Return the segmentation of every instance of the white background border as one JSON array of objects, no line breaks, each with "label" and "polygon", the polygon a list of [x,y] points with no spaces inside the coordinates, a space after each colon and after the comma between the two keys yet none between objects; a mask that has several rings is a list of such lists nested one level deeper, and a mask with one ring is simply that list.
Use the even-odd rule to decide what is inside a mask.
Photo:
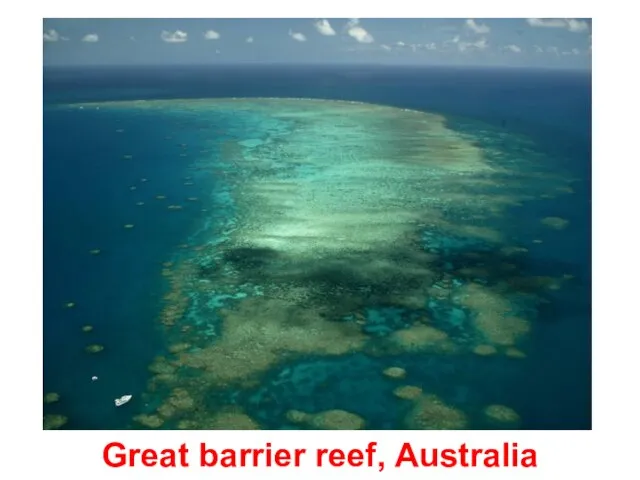
[{"label": "white background border", "polygon": [[[203,478],[265,476],[284,478],[302,475],[360,476],[401,475],[405,478],[515,477],[560,478],[609,473],[619,478],[636,477],[634,437],[638,427],[637,366],[638,321],[638,237],[632,234],[637,230],[637,165],[640,160],[637,145],[638,87],[638,19],[632,12],[612,9],[612,2],[537,0],[530,8],[522,2],[487,0],[458,0],[454,2],[417,2],[391,2],[324,0],[316,6],[310,2],[257,1],[210,2],[181,0],[177,2],[114,0],[103,2],[62,0],[41,2],[5,2],[1,44],[3,110],[2,143],[2,258],[3,343],[0,350],[2,374],[2,469],[4,478],[21,478],[34,475],[105,478],[117,476],[141,478],[186,474]],[[154,432],[42,432],[41,414],[42,342],[42,17],[265,17],[358,18],[377,17],[544,17],[593,18],[594,147],[593,151],[594,211],[594,359],[593,432]],[[536,447],[539,467],[534,470],[512,469],[392,469],[389,464],[383,473],[362,469],[316,469],[309,465],[300,469],[161,469],[157,468],[109,469],[102,463],[102,447],[113,439],[138,448],[173,448],[184,442],[194,449],[202,440],[215,447],[257,447],[269,441],[280,447],[363,447],[370,441],[378,441],[381,458],[390,463],[404,440],[426,447],[456,447],[465,441],[469,446],[490,448],[505,441],[517,441],[522,448]]]}]

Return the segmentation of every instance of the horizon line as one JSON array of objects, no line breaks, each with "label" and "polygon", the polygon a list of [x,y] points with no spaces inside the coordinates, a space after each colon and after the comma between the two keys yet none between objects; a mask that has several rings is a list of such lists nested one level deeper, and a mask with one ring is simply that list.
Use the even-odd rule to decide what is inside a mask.
[{"label": "horizon line", "polygon": [[591,66],[587,67],[544,66],[532,65],[454,65],[442,64],[420,65],[413,64],[365,63],[352,64],[346,63],[306,63],[266,62],[254,61],[256,62],[200,63],[139,64],[43,64],[43,69],[124,69],[131,68],[148,69],[184,67],[197,68],[236,67],[313,67],[317,68],[330,67],[338,67],[354,69],[361,68],[401,68],[424,69],[463,69],[486,70],[530,70],[561,71],[592,72]]}]

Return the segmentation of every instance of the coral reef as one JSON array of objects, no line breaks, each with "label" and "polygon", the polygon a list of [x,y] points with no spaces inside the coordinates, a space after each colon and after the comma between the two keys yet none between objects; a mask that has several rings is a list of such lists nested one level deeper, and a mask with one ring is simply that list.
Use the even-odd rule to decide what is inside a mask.
[{"label": "coral reef", "polygon": [[43,417],[43,429],[46,430],[59,429],[68,423],[68,419],[65,415],[52,414],[48,414]]},{"label": "coral reef", "polygon": [[517,428],[520,422],[520,416],[511,408],[501,405],[490,405],[484,409],[485,416],[492,422],[498,424],[499,427],[504,428]]},{"label": "coral reef", "polygon": [[460,303],[470,310],[475,313],[473,320],[475,326],[488,342],[494,345],[511,346],[530,331],[530,325],[527,320],[512,316],[513,306],[506,297],[498,292],[479,284],[472,283],[464,286],[458,299]]},{"label": "coral reef", "polygon": [[92,354],[95,354],[103,351],[104,350],[104,346],[97,344],[92,344],[85,347],[85,352]]},{"label": "coral reef", "polygon": [[58,402],[60,398],[59,394],[54,392],[50,392],[50,393],[45,394],[43,400],[45,404],[49,404]]},{"label": "coral reef", "polygon": [[[431,355],[467,354],[495,355],[498,350],[511,358],[530,328],[529,316],[518,309],[518,299],[560,286],[559,280],[518,276],[526,248],[504,242],[515,237],[491,221],[540,193],[522,189],[527,175],[516,159],[499,162],[480,146],[485,139],[455,132],[442,116],[382,106],[343,102],[284,99],[178,101],[177,115],[215,114],[224,117],[269,119],[257,124],[256,140],[225,139],[213,165],[202,161],[198,169],[210,169],[230,187],[212,203],[201,207],[212,212],[207,227],[183,244],[174,264],[164,263],[161,273],[169,284],[160,318],[169,341],[169,357],[153,360],[149,390],[161,396],[156,418],[178,422],[179,428],[260,428],[245,412],[229,407],[220,411],[210,395],[252,388],[274,367],[307,356],[340,356],[363,351],[373,356],[425,353]],[[424,395],[419,387],[405,386],[394,390],[395,396],[416,402],[404,423],[409,428],[465,428],[466,415],[432,395]],[[288,412],[289,421],[310,428],[364,428],[365,420],[341,409],[318,413]],[[399,320],[375,326],[365,312],[387,306],[420,312],[399,314]],[[166,101],[108,103],[113,108],[162,109]],[[225,228],[219,227],[226,205],[233,205],[233,220]],[[407,375],[401,367],[389,367],[382,374],[398,380]],[[433,303],[447,305],[439,316]],[[184,185],[195,185],[194,179],[185,176]],[[183,207],[172,203],[166,208],[177,211]],[[544,188],[555,188],[550,176]]]},{"label": "coral reef", "polygon": [[466,429],[468,421],[466,415],[459,410],[451,406],[446,405],[441,399],[434,395],[426,394],[416,399],[413,407],[404,419],[404,424],[406,428],[418,430],[437,430]]},{"label": "coral reef", "polygon": [[186,389],[181,388],[177,388],[172,391],[170,396],[167,401],[172,407],[179,411],[188,411],[194,408],[195,403]]},{"label": "coral reef", "polygon": [[483,356],[488,356],[495,355],[497,352],[497,348],[491,345],[479,345],[475,347],[474,347],[473,351],[476,355]]},{"label": "coral reef", "polygon": [[365,428],[366,424],[365,420],[356,414],[341,410],[335,409],[312,414],[293,410],[286,413],[286,417],[290,422],[303,425],[309,428],[325,430],[360,430]]},{"label": "coral reef", "polygon": [[156,415],[141,414],[134,417],[133,420],[138,423],[147,428],[154,429],[161,427],[164,423],[163,419]]},{"label": "coral reef", "polygon": [[177,429],[195,430],[198,428],[198,424],[196,421],[190,420],[180,420],[177,425]]},{"label": "coral reef", "polygon": [[165,305],[161,313],[161,323],[168,327],[174,326],[176,322],[183,317],[189,306],[190,300],[186,292],[187,279],[189,279],[194,271],[194,265],[188,262],[184,262],[176,271],[165,268],[161,274],[169,278],[170,286],[170,290],[163,298]]},{"label": "coral reef", "polygon": [[406,370],[402,368],[398,367],[389,367],[383,371],[383,374],[388,377],[394,379],[402,379],[406,377]]},{"label": "coral reef", "polygon": [[234,409],[228,409],[228,411],[223,411],[213,416],[213,418],[205,424],[207,429],[216,430],[256,430],[260,429],[260,425],[245,413],[236,408]]},{"label": "coral reef", "polygon": [[408,386],[400,386],[393,390],[393,394],[397,397],[404,400],[415,400],[422,396],[423,390],[419,387],[406,385]]},{"label": "coral reef", "polygon": [[309,354],[340,355],[362,349],[368,338],[357,325],[328,322],[316,311],[301,308],[284,300],[256,297],[243,300],[234,310],[225,310],[220,312],[222,319],[222,335],[215,344],[204,346],[195,352],[183,352],[179,355],[180,363],[187,366],[204,370],[202,376],[214,384],[221,385],[236,383],[251,385],[257,374],[264,372],[284,359],[297,354]]},{"label": "coral reef", "polygon": [[405,329],[398,330],[394,332],[389,336],[389,340],[395,348],[397,352],[423,352],[454,353],[457,349],[456,345],[452,342],[446,333],[428,325],[418,324]]},{"label": "coral reef", "polygon": [[516,348],[512,347],[510,347],[505,350],[505,354],[507,357],[520,359],[525,358],[526,358],[526,354],[520,350]]},{"label": "coral reef", "polygon": [[189,349],[192,346],[188,343],[184,342],[183,343],[179,343],[171,345],[168,349],[170,353],[174,354],[182,352]]},{"label": "coral reef", "polygon": [[558,217],[546,217],[541,220],[542,224],[548,227],[558,230],[564,229],[569,224],[568,220]]},{"label": "coral reef", "polygon": [[528,249],[524,247],[512,246],[505,246],[507,247],[503,247],[499,250],[506,256],[512,256],[527,253]]},{"label": "coral reef", "polygon": [[149,367],[149,371],[155,374],[171,374],[176,372],[177,366],[169,361],[169,360],[163,357],[156,357]]}]

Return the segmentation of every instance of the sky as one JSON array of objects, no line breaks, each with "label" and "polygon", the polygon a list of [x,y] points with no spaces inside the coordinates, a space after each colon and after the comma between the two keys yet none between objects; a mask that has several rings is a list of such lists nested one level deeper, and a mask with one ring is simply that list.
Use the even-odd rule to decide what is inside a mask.
[{"label": "sky", "polygon": [[502,66],[585,69],[591,69],[591,21],[587,19],[540,19],[530,18],[506,19],[250,19],[45,19],[43,23],[44,66],[61,65],[157,65],[274,63],[305,64],[353,64]]}]

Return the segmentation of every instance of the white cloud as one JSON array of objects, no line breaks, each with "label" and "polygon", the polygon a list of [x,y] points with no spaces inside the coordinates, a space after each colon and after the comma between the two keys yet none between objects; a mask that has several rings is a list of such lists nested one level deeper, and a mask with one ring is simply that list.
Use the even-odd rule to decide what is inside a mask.
[{"label": "white cloud", "polygon": [[459,41],[459,37],[455,37],[455,42],[458,46],[459,51],[463,52],[470,50],[485,50],[488,46],[487,39],[483,38],[475,42],[463,42]]},{"label": "white cloud", "polygon": [[456,44],[459,43],[460,39],[460,37],[459,35],[455,35],[451,40],[446,42],[447,43],[452,43]]},{"label": "white cloud", "polygon": [[136,41],[136,38],[134,36],[130,36],[129,39],[132,41]]},{"label": "white cloud", "polygon": [[482,38],[482,39],[473,43],[472,46],[479,49],[486,49],[488,46],[487,40],[484,38]]},{"label": "white cloud", "polygon": [[364,28],[359,25],[359,19],[351,19],[347,24],[347,34],[353,38],[360,43],[373,43],[374,39],[372,35],[367,32]]},{"label": "white cloud", "polygon": [[559,56],[559,54],[558,47],[554,46],[551,46],[547,47],[547,52],[552,53]]},{"label": "white cloud", "polygon": [[252,43],[254,42],[254,38],[251,36],[249,37],[247,37],[245,41],[247,42],[245,43]]},{"label": "white cloud", "polygon": [[419,50],[436,50],[437,48],[436,43],[418,44],[408,44],[402,41],[398,41],[391,45],[381,45],[381,48],[388,51],[391,50],[399,50],[410,49],[414,52],[417,52]]},{"label": "white cloud", "polygon": [[572,52],[575,55],[579,55],[580,53],[579,49],[575,48],[574,49],[573,47]]},{"label": "white cloud", "polygon": [[289,33],[288,33],[291,38],[299,42],[304,42],[307,40],[305,35],[301,33],[297,32],[293,32],[292,30],[289,30]]},{"label": "white cloud", "polygon": [[533,27],[552,28],[566,28],[566,22],[561,19],[545,19],[533,18],[529,18],[526,20],[529,25]]},{"label": "white cloud", "polygon": [[589,25],[586,21],[573,19],[549,19],[529,18],[525,21],[532,27],[547,28],[564,28],[572,32],[581,32],[589,29]]},{"label": "white cloud", "polygon": [[335,31],[331,26],[328,20],[324,19],[322,19],[314,22],[314,26],[318,32],[322,35],[328,36],[332,36],[337,35]]},{"label": "white cloud", "polygon": [[542,53],[543,51],[542,47],[538,46],[539,45],[534,45],[534,49],[536,53]]},{"label": "white cloud", "polygon": [[569,31],[574,32],[581,32],[587,30],[588,30],[589,26],[587,22],[585,21],[578,20],[572,19],[568,19],[566,20]]},{"label": "white cloud", "polygon": [[484,24],[479,24],[474,21],[476,20],[471,19],[467,19],[465,23],[465,26],[472,31],[477,34],[486,34],[490,32],[490,27]]},{"label": "white cloud", "polygon": [[512,44],[506,46],[505,49],[511,51],[515,53],[519,53],[522,51],[520,47],[514,44]]},{"label": "white cloud", "polygon": [[98,34],[92,33],[93,34],[88,34],[83,37],[81,41],[83,42],[94,43],[95,43],[99,41],[99,37]]},{"label": "white cloud", "polygon": [[186,32],[179,30],[174,31],[176,32],[162,31],[161,36],[162,40],[168,43],[181,43],[186,42],[188,38],[188,34]]},{"label": "white cloud", "polygon": [[460,41],[460,35],[455,35],[454,37],[448,40],[445,40],[442,42],[442,46],[445,47],[456,46]]},{"label": "white cloud", "polygon": [[217,32],[213,30],[209,30],[204,33],[204,38],[207,40],[216,40],[220,38],[220,34]]},{"label": "white cloud", "polygon": [[56,42],[63,39],[56,30],[52,29],[49,30],[44,32],[43,33],[43,41],[46,42]]}]

